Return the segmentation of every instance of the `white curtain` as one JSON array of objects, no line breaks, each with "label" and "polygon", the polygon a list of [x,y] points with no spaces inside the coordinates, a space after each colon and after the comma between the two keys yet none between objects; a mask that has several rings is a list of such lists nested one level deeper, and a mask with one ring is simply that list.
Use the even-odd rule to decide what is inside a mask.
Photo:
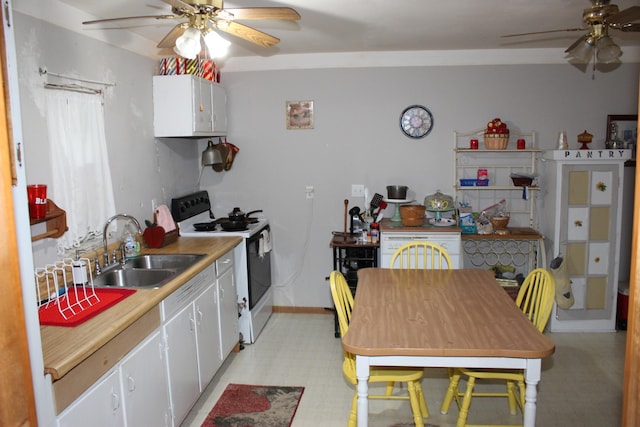
[{"label": "white curtain", "polygon": [[58,241],[58,252],[62,254],[69,249],[77,247],[88,237],[102,234],[102,228],[106,220],[115,213],[115,206],[104,129],[104,112],[101,95],[89,94],[59,90],[46,90],[48,135],[51,146],[52,184],[48,190],[48,197],[67,213],[68,231]]}]

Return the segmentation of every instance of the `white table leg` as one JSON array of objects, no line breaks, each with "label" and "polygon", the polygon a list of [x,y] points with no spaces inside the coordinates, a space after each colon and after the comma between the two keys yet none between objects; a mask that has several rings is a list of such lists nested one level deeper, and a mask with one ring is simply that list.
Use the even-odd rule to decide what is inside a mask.
[{"label": "white table leg", "polygon": [[525,375],[526,389],[525,396],[524,419],[523,427],[535,427],[536,415],[537,386],[541,377],[541,359],[527,359],[527,366],[525,369]]},{"label": "white table leg", "polygon": [[370,373],[370,362],[368,357],[356,355],[356,376],[358,381],[357,388],[358,395],[357,410],[357,427],[368,427],[368,381]]}]

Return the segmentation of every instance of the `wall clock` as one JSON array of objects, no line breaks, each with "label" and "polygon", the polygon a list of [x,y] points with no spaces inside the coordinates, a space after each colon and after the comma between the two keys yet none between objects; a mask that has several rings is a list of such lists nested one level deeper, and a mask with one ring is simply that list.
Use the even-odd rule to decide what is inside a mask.
[{"label": "wall clock", "polygon": [[427,136],[430,132],[433,126],[433,117],[430,111],[422,105],[413,105],[406,108],[402,113],[400,119],[400,127],[405,135],[411,138],[421,138]]}]

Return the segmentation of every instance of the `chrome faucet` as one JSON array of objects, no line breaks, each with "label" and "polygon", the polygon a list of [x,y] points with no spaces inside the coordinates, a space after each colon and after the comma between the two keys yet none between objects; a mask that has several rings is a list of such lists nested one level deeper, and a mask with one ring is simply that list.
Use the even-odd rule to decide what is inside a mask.
[{"label": "chrome faucet", "polygon": [[[104,251],[103,255],[104,259],[104,268],[111,264],[109,261],[108,242],[107,232],[109,226],[113,221],[117,219],[121,219],[129,221],[133,223],[136,227],[139,234],[143,233],[139,221],[134,217],[130,215],[125,213],[120,213],[122,214],[117,214],[109,218],[106,222],[103,229],[103,247]],[[116,262],[114,259],[114,263]]]}]

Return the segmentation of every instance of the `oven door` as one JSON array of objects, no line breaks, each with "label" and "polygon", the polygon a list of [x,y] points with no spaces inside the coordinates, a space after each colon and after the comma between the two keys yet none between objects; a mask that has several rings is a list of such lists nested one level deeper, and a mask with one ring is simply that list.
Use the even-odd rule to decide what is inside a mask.
[{"label": "oven door", "polygon": [[247,239],[247,253],[248,267],[249,289],[249,309],[251,310],[260,300],[267,291],[271,285],[271,265],[270,260],[271,250],[265,250],[263,231],[270,232],[270,227],[267,225],[255,234]]}]

